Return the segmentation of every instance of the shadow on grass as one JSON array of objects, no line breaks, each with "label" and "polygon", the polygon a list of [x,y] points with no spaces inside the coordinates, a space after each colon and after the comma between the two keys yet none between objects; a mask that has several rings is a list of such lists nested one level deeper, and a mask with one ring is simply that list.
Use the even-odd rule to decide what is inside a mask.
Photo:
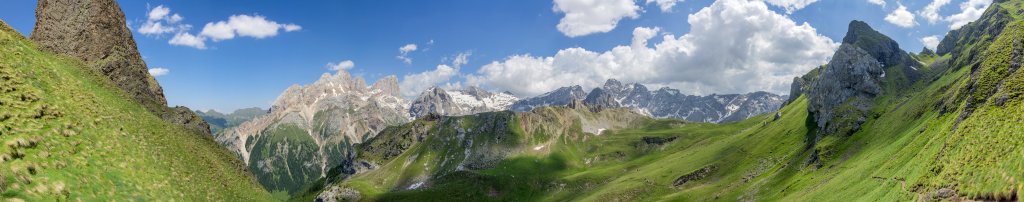
[{"label": "shadow on grass", "polygon": [[504,160],[494,168],[474,171],[457,171],[432,178],[426,188],[415,190],[392,191],[381,195],[377,200],[382,201],[538,201],[547,195],[547,191],[552,185],[558,173],[567,169],[566,157],[558,154],[554,154],[543,158],[530,156],[513,158]]}]

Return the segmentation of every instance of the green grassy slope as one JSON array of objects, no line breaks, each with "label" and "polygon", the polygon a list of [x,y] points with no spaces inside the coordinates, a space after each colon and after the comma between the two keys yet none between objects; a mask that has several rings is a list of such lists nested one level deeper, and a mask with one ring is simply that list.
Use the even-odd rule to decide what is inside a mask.
[{"label": "green grassy slope", "polygon": [[[461,160],[461,156],[437,155],[453,144],[450,140],[452,125],[438,122],[419,120],[377,137],[392,140],[372,147],[402,148],[397,150],[367,149],[367,145],[360,145],[358,158],[380,163],[376,169],[365,169],[346,179],[333,179],[333,186],[314,187],[304,196],[308,199],[322,190],[357,194],[360,200],[387,201],[423,200],[430,201],[472,200],[477,201],[705,201],[709,200],[728,201],[753,200],[764,201],[886,201],[941,200],[1020,200],[1024,184],[1024,79],[1024,74],[1019,69],[1024,61],[1024,20],[1020,20],[1022,0],[997,3],[978,22],[967,25],[957,36],[959,43],[945,55],[918,58],[915,80],[898,80],[907,77],[894,71],[882,82],[886,93],[870,101],[874,104],[862,128],[848,136],[827,136],[812,145],[817,126],[810,117],[807,98],[802,95],[780,110],[779,116],[763,115],[740,122],[720,125],[661,120],[642,121],[625,129],[607,131],[600,135],[584,133],[580,122],[564,122],[565,113],[522,113],[507,123],[513,130],[507,132],[518,139],[510,143],[517,149],[491,167],[450,171],[434,163]],[[414,128],[425,128],[436,131],[420,138],[416,135],[396,136],[387,134],[416,134]],[[820,161],[810,161],[811,151],[818,151]],[[543,108],[538,112],[557,111],[561,108]],[[561,125],[561,129],[549,130],[552,125]],[[473,121],[479,117],[461,117]]]},{"label": "green grassy slope", "polygon": [[264,200],[271,197],[244,171],[245,166],[232,154],[218,145],[210,138],[167,123],[150,113],[97,73],[83,67],[80,61],[38,51],[30,41],[0,22],[0,139],[4,144],[0,151],[0,197],[34,200],[159,200],[178,199],[204,201],[209,200]]}]

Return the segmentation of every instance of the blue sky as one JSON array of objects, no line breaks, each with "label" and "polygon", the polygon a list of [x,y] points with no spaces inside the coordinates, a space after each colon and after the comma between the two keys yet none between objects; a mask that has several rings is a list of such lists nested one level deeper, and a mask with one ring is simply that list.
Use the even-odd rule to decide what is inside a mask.
[{"label": "blue sky", "polygon": [[[354,65],[346,70],[371,82],[388,75],[397,75],[402,81],[403,94],[410,96],[431,85],[454,87],[476,85],[492,90],[511,91],[522,98],[571,84],[595,87],[610,78],[662,87],[672,87],[691,94],[740,93],[760,90],[783,94],[788,93],[788,79],[825,62],[845,33],[849,20],[862,20],[898,41],[903,49],[917,53],[924,45],[922,38],[938,35],[938,40],[957,22],[968,21],[991,0],[886,1],[858,0],[770,0],[766,2],[691,0],[677,1],[667,10],[670,0],[611,0],[589,5],[576,0],[532,1],[492,1],[457,0],[441,1],[120,1],[140,50],[150,68],[164,68],[167,73],[157,77],[171,105],[184,105],[194,109],[227,111],[252,106],[267,108],[276,97],[291,84],[310,84],[322,74],[333,72],[328,65],[350,60]],[[35,1],[10,1],[0,8],[0,18],[24,34],[30,33],[34,22]],[[203,34],[207,24],[233,25],[235,18],[240,22],[243,17],[250,17],[248,22],[272,23],[272,30],[245,31],[250,24],[241,23],[225,32],[234,36]],[[181,33],[205,38],[203,48],[168,43]],[[146,22],[158,22],[168,28],[164,33],[141,33]],[[940,5],[931,23],[925,11],[928,4]],[[152,12],[157,7],[170,11],[150,21]],[[416,50],[401,54],[400,47],[415,43]],[[570,15],[580,17],[568,21]],[[410,58],[410,64],[400,57]]]}]

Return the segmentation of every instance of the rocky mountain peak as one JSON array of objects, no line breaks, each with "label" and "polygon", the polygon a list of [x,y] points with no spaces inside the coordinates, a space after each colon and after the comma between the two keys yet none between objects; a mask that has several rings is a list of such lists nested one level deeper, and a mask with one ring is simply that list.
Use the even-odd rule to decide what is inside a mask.
[{"label": "rocky mountain peak", "polygon": [[420,94],[412,103],[409,109],[409,113],[411,117],[421,117],[430,114],[434,114],[452,116],[457,116],[475,114],[485,112],[506,110],[519,99],[508,93],[493,93],[475,86],[471,86],[458,90],[447,90],[437,87],[433,87]]},{"label": "rocky mountain peak", "polygon": [[461,90],[464,92],[470,95],[478,97],[487,97],[492,95],[493,93],[487,91],[483,89],[476,86],[470,86],[463,89]]},{"label": "rocky mountain peak", "polygon": [[896,41],[870,27],[868,24],[862,21],[854,20],[849,23],[848,31],[842,42],[844,44],[852,44],[864,50],[878,60],[885,66],[892,66],[900,64],[913,64],[908,62],[909,56],[906,52],[901,49]]},{"label": "rocky mountain peak", "polygon": [[603,88],[608,89],[621,89],[623,88],[623,84],[619,81],[616,79],[608,79],[603,86]]},{"label": "rocky mountain peak", "polygon": [[622,104],[617,100],[617,96],[613,94],[602,88],[596,88],[591,91],[583,101],[585,103],[589,105],[595,106],[599,106],[607,108],[616,108],[621,107]]},{"label": "rocky mountain peak", "polygon": [[378,90],[386,94],[398,97],[400,96],[399,86],[397,76],[391,75],[382,78],[375,82],[371,88],[371,89],[376,91]]}]

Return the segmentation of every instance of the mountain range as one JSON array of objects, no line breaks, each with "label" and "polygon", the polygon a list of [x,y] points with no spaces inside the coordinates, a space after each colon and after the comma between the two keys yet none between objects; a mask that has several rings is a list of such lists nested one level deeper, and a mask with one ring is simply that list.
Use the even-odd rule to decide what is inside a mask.
[{"label": "mountain range", "polygon": [[[533,98],[524,99],[510,107],[520,112],[491,112],[459,117],[428,116],[386,130],[353,148],[355,154],[294,199],[299,200],[482,200],[535,201],[674,201],[678,200],[777,201],[879,200],[886,201],[932,200],[955,201],[1018,201],[1021,196],[1022,163],[1020,121],[1024,119],[1020,94],[1024,75],[1017,71],[1024,62],[1024,1],[995,1],[978,20],[946,34],[937,51],[905,52],[895,41],[860,21],[850,21],[847,34],[828,63],[794,79],[789,98],[776,97],[771,101],[786,103],[776,112],[720,124],[693,123],[674,119],[651,119],[655,112],[640,110],[645,106],[657,106],[656,99],[630,99],[654,95],[672,95],[669,90],[650,92],[641,87],[612,81],[585,95],[580,87],[567,87]],[[719,116],[709,120],[726,120]]]},{"label": "mountain range", "polygon": [[402,98],[397,76],[385,76],[371,84],[342,70],[325,74],[310,84],[289,86],[267,110],[248,107],[228,114],[168,106],[161,85],[149,74],[119,5],[114,0],[38,1],[35,28],[27,38],[0,20],[0,143],[0,199],[12,201],[106,201],[129,200],[240,201],[837,201],[1020,201],[1024,193],[1024,73],[1019,71],[1024,62],[1024,0],[995,0],[977,20],[947,33],[934,51],[906,52],[897,42],[863,21],[851,21],[840,44],[828,61],[793,79],[788,97],[762,92],[739,94],[686,95],[680,90],[662,87],[652,91],[644,85],[611,79],[588,92],[580,86],[565,86],[537,96],[519,98],[508,92],[491,92],[478,87],[458,89],[429,88],[413,99]]},{"label": "mountain range", "polygon": [[[400,97],[396,77],[390,75],[368,87],[363,78],[352,78],[348,72],[342,70],[333,75],[325,74],[314,83],[304,86],[294,85],[280,95],[268,113],[259,114],[258,108],[237,120],[250,119],[219,130],[226,121],[219,113],[200,113],[218,132],[213,134],[217,141],[239,155],[260,182],[270,190],[294,193],[307,184],[325,176],[329,168],[338,166],[351,152],[352,146],[373,137],[387,127],[406,123],[414,119],[429,116],[462,116],[509,110],[532,110],[541,105],[529,105],[535,103],[568,105],[574,102],[585,103],[596,107],[613,108],[624,106],[646,116],[692,119],[699,122],[714,122],[733,121],[773,111],[781,105],[783,97],[763,92],[738,95],[688,96],[668,87],[650,93],[642,84],[630,84],[628,88],[614,80],[609,80],[606,86],[594,89],[587,97],[557,96],[561,89],[537,97],[520,100],[508,92],[495,93],[476,87],[452,90],[434,87],[424,91],[414,100],[408,101]],[[606,95],[617,96],[615,103],[593,103],[589,96]]]},{"label": "mountain range", "polygon": [[624,84],[614,79],[609,79],[602,87],[596,88],[585,94],[579,86],[566,87],[535,97],[521,100],[511,106],[511,110],[522,112],[529,111],[537,107],[564,105],[575,99],[581,99],[589,105],[612,108],[619,107],[629,108],[646,115],[658,118],[673,118],[696,122],[703,122],[718,123],[736,121],[777,110],[783,103],[786,97],[764,92],[758,92],[743,94],[732,94],[699,96],[683,94],[678,90],[666,87],[651,92],[645,85],[635,83]]},{"label": "mountain range", "polygon": [[[664,88],[651,92],[640,84],[624,85],[613,79],[600,88],[596,88],[583,97],[579,86],[561,88],[540,96],[520,100],[509,92],[493,93],[478,87],[451,90],[435,87],[427,89],[412,101],[408,101],[399,96],[396,76],[388,76],[368,87],[363,78],[352,78],[348,72],[341,70],[334,75],[326,74],[312,84],[304,86],[294,85],[280,95],[267,114],[259,114],[255,111],[242,119],[251,119],[233,126],[220,129],[226,120],[215,113],[198,113],[213,124],[215,140],[238,154],[264,186],[273,191],[283,191],[294,194],[307,184],[325,176],[329,168],[338,166],[351,152],[352,146],[373,137],[387,127],[394,126],[427,116],[462,116],[501,111],[530,111],[543,106],[563,106],[576,102],[585,103],[593,107],[612,108],[624,107],[646,116],[661,118],[675,118],[698,122],[710,122],[714,123],[736,121],[776,110],[782,104],[784,97],[764,92],[741,94],[698,96],[685,95],[674,89]],[[575,89],[565,97],[565,89]],[[610,97],[607,101],[598,100],[599,97]]]}]

